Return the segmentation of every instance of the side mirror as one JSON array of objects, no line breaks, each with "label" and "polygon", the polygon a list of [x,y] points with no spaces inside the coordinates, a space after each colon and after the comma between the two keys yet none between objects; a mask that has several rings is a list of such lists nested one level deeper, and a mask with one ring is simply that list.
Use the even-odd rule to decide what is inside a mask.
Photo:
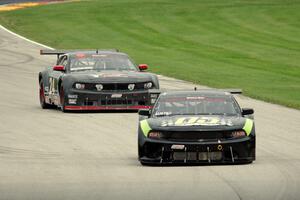
[{"label": "side mirror", "polygon": [[150,115],[150,109],[140,109],[138,112],[138,114],[142,116],[146,116],[149,117]]},{"label": "side mirror", "polygon": [[242,115],[249,115],[254,114],[254,110],[251,108],[243,108],[242,111]]},{"label": "side mirror", "polygon": [[59,71],[64,72],[65,71],[65,67],[62,65],[57,65],[53,67],[54,72],[55,71]]},{"label": "side mirror", "polygon": [[141,64],[137,67],[142,71],[147,70],[148,69],[148,65],[146,64]]}]

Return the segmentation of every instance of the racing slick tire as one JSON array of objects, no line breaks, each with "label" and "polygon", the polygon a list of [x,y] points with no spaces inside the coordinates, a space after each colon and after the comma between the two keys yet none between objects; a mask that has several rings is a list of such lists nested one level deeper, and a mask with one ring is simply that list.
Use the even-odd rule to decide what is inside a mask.
[{"label": "racing slick tire", "polygon": [[59,91],[60,101],[60,108],[62,112],[67,112],[65,109],[65,94],[63,86],[61,86]]},{"label": "racing slick tire", "polygon": [[40,104],[42,108],[43,109],[47,109],[52,108],[52,105],[47,103],[46,104],[45,98],[45,94],[43,81],[41,78],[39,85],[39,94]]},{"label": "racing slick tire", "polygon": [[140,147],[138,147],[138,159],[141,165],[145,166],[148,164],[144,162],[141,160],[141,158],[143,153],[142,152],[142,148]]}]

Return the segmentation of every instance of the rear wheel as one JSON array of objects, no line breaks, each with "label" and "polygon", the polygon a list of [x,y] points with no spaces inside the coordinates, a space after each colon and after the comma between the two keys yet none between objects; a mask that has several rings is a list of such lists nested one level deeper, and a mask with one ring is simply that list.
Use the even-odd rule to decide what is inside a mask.
[{"label": "rear wheel", "polygon": [[39,85],[39,94],[40,104],[43,109],[46,109],[51,108],[51,104],[46,103],[45,99],[45,95],[44,88],[43,80],[41,78]]}]

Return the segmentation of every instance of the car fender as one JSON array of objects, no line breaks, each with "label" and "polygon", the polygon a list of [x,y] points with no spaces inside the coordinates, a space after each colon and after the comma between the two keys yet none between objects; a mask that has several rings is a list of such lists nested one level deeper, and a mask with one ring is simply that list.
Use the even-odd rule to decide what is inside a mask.
[{"label": "car fender", "polygon": [[73,85],[75,82],[76,81],[75,78],[70,75],[64,75],[60,77],[58,84],[59,89],[61,85],[62,86],[64,90],[65,94],[68,94],[71,89],[72,89]]},{"label": "car fender", "polygon": [[157,75],[153,74],[151,74],[152,81],[156,89],[159,89],[160,88],[159,83],[159,81]]},{"label": "car fender", "polygon": [[44,87],[46,93],[48,93],[49,85],[49,70],[47,69],[41,72],[39,72],[39,84],[42,79]]}]

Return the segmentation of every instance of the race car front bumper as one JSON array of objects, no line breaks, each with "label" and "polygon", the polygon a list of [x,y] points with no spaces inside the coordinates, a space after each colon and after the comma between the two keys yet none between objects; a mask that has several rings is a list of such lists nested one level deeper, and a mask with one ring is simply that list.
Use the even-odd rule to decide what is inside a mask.
[{"label": "race car front bumper", "polygon": [[233,139],[222,141],[198,142],[177,142],[162,140],[158,140],[146,138],[143,145],[139,147],[139,159],[142,164],[229,164],[246,163],[250,163],[255,160],[255,136],[248,136],[243,138],[237,139]]},{"label": "race car front bumper", "polygon": [[130,91],[132,92],[101,92],[87,91],[83,91],[72,89],[65,98],[66,105],[65,106],[65,110],[108,110],[131,110],[148,109],[152,108],[159,94],[159,90]]}]

